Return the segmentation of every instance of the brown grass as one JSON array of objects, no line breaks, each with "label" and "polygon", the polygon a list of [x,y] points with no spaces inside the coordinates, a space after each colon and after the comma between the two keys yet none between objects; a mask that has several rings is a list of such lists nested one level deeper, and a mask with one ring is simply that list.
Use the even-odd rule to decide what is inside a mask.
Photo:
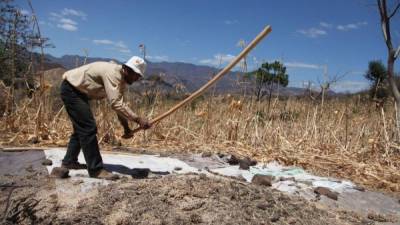
[{"label": "brown grass", "polygon": [[[392,103],[387,103],[384,108],[376,109],[372,103],[355,96],[350,98],[332,99],[325,101],[323,109],[319,103],[303,98],[291,98],[284,100],[273,100],[271,113],[266,111],[267,102],[256,102],[244,97],[219,96],[217,97],[207,97],[197,100],[166,119],[148,131],[138,133],[133,139],[123,140],[119,138],[122,134],[122,129],[114,113],[105,101],[94,102],[93,111],[96,117],[99,132],[98,139],[105,150],[118,145],[162,151],[185,152],[224,152],[253,157],[262,162],[276,160],[287,165],[296,165],[318,174],[349,179],[360,185],[370,188],[396,193],[400,192],[400,144],[395,141],[396,133],[394,122],[395,114]],[[2,129],[0,139],[3,146],[29,145],[28,141],[35,133],[35,122],[39,113],[39,102],[25,99],[19,105],[16,112],[10,116],[1,118],[0,125]],[[61,107],[59,98],[49,97],[55,94],[46,96],[46,108],[41,109],[44,115],[41,128],[37,134],[40,141],[39,146],[65,146],[71,133],[71,125],[65,111]],[[136,104],[135,111],[141,115],[153,118],[171,107],[175,102],[158,98],[153,105]]]}]

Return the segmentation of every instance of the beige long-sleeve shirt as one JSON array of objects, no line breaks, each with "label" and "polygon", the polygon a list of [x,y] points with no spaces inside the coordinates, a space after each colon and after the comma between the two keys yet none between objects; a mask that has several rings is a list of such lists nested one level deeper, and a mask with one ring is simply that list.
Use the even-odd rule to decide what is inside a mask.
[{"label": "beige long-sleeve shirt", "polygon": [[113,109],[120,115],[128,120],[135,121],[138,117],[129,107],[124,101],[124,92],[127,84],[120,73],[122,66],[112,62],[94,62],[68,71],[63,74],[63,79],[68,81],[73,86],[81,92],[85,94],[92,99],[101,99],[107,97]]}]

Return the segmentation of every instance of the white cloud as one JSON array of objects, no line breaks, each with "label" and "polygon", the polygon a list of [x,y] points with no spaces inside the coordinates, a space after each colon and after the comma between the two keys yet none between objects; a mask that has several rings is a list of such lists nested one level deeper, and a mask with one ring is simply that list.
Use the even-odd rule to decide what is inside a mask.
[{"label": "white cloud", "polygon": [[155,61],[168,61],[169,59],[169,57],[164,55],[158,55],[152,56],[148,55],[150,56],[146,56],[147,59]]},{"label": "white cloud", "polygon": [[308,29],[303,29],[297,30],[297,33],[299,33],[311,38],[317,38],[328,34],[326,30],[328,29],[335,28],[340,31],[346,31],[358,29],[363,26],[369,25],[368,24],[368,23],[364,21],[362,22],[352,23],[341,25],[334,25],[334,24],[322,21],[323,22],[320,22],[318,27],[312,27]]},{"label": "white cloud", "polygon": [[230,54],[215,54],[212,58],[200,60],[199,63],[204,64],[215,66],[219,66],[230,62],[236,57]]},{"label": "white cloud", "polygon": [[104,39],[99,40],[95,39],[94,41],[93,39],[93,43],[97,44],[112,45],[114,44],[114,42],[110,40]]},{"label": "white cloud", "polygon": [[61,28],[67,31],[76,31],[78,29],[75,25],[66,23],[62,24],[57,24],[57,27]]},{"label": "white cloud", "polygon": [[223,22],[227,25],[232,25],[237,24],[240,22],[237,20],[226,20]]},{"label": "white cloud", "polygon": [[62,15],[59,14],[54,12],[50,12],[50,20],[55,20],[57,18],[62,18]]},{"label": "white cloud", "polygon": [[366,81],[340,81],[332,85],[332,90],[334,90],[336,92],[350,92],[352,93],[368,89],[370,84]]},{"label": "white cloud", "polygon": [[327,35],[327,32],[324,30],[317,28],[310,28],[305,30],[303,29],[297,31],[297,32],[311,38],[317,38],[321,36]]},{"label": "white cloud", "polygon": [[84,12],[77,10],[65,8],[61,11],[61,14],[64,16],[74,16],[79,17],[83,20],[86,20],[87,16]]},{"label": "white cloud", "polygon": [[61,18],[59,21],[60,23],[65,24],[77,25],[77,22],[74,21],[70,19],[66,18]]},{"label": "white cloud", "polygon": [[337,25],[336,29],[342,31],[346,31],[351,30],[358,29],[362,26],[366,26],[368,23],[364,21],[365,22],[351,23],[343,25]]},{"label": "white cloud", "polygon": [[59,17],[57,27],[61,28],[67,31],[74,31],[78,30],[77,24],[78,23],[70,19],[66,18]]},{"label": "white cloud", "polygon": [[131,50],[129,48],[124,42],[120,41],[118,41],[118,42],[106,39],[97,39],[93,40],[93,43],[97,45],[107,45],[113,47],[110,49],[115,50],[121,53],[127,54],[131,54]]},{"label": "white cloud", "polygon": [[75,17],[79,18],[83,20],[86,20],[87,16],[84,12],[72,9],[64,8],[61,12],[57,13],[56,12],[52,12],[51,11],[49,20],[53,21],[58,25],[56,26],[60,28],[69,31],[74,31],[78,30],[78,22],[67,17]]},{"label": "white cloud", "polygon": [[324,28],[332,28],[333,26],[334,25],[326,22],[320,22],[319,25]]},{"label": "white cloud", "polygon": [[284,62],[284,65],[289,68],[297,68],[314,69],[321,69],[322,67],[321,65],[313,64],[304,63],[300,62]]}]

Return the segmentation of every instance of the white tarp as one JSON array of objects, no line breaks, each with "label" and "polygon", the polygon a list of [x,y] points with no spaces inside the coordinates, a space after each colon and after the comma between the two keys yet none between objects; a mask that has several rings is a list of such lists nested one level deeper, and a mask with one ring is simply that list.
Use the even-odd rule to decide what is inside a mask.
[{"label": "white tarp", "polygon": [[[258,164],[247,170],[240,170],[238,166],[231,166],[227,164],[219,168],[210,169],[211,171],[228,176],[243,176],[249,183],[255,174],[271,175],[277,178],[282,177],[289,178],[293,177],[296,181],[288,180],[274,182],[273,187],[282,191],[292,193],[295,191],[309,187],[315,187],[320,186],[329,188],[340,193],[346,190],[353,190],[354,185],[350,182],[324,177],[315,176],[308,173],[301,168],[291,167],[284,167],[275,162],[272,162],[264,165]],[[160,157],[156,155],[139,155],[117,154],[111,154],[103,153],[102,155],[104,164],[118,166],[122,166],[129,169],[140,168],[148,168],[151,172],[188,173],[207,173],[206,171],[190,166],[185,161],[170,157]],[[61,149],[50,149],[44,151],[47,158],[53,160],[53,165],[47,167],[49,174],[54,167],[61,167],[61,161],[65,154],[65,150]],[[85,178],[85,182],[94,183],[92,182],[106,184],[109,182],[100,181],[97,179],[90,179],[86,170],[70,170],[70,176],[73,177]],[[78,162],[85,163],[83,154],[79,154]],[[194,160],[199,157],[193,157]]]},{"label": "white tarp", "polygon": [[[316,176],[309,173],[300,168],[294,167],[286,167],[274,162],[253,166],[248,170],[240,170],[238,166],[232,166],[215,159],[216,155],[207,159],[203,158],[199,155],[194,155],[180,159],[169,157],[162,157],[155,155],[150,155],[112,154],[102,153],[103,163],[117,167],[122,167],[129,171],[135,168],[146,168],[153,172],[164,172],[185,174],[186,173],[204,173],[210,175],[204,168],[208,168],[215,173],[227,176],[243,177],[250,183],[255,174],[271,175],[277,178],[272,184],[272,188],[291,194],[300,195],[308,199],[316,198],[313,192],[315,187],[327,187],[334,191],[339,193],[339,199],[335,202],[323,197],[324,204],[336,207],[340,207],[364,213],[371,210],[378,212],[395,214],[399,215],[400,209],[396,199],[386,196],[381,193],[373,192],[369,191],[361,192],[355,190],[355,185],[349,181],[340,180],[332,178]],[[70,170],[70,174],[71,178],[66,180],[56,179],[56,187],[59,195],[66,196],[61,199],[68,199],[69,204],[75,204],[80,200],[78,192],[85,192],[90,195],[89,191],[98,186],[110,184],[110,181],[91,178],[90,179],[86,170]],[[53,160],[53,166],[46,166],[50,174],[52,168],[60,166],[66,150],[59,148],[44,150],[46,158]],[[82,153],[79,157],[79,162],[85,163]],[[279,180],[281,177],[286,179]]]}]

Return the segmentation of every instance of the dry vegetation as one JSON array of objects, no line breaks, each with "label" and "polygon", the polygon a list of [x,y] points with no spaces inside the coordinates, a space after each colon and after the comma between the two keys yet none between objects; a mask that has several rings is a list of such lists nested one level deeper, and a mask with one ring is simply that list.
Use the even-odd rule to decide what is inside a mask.
[{"label": "dry vegetation", "polygon": [[[99,141],[105,150],[115,146],[123,146],[169,152],[228,152],[252,157],[262,162],[277,160],[287,165],[296,165],[318,174],[349,179],[366,187],[395,193],[400,191],[400,144],[396,142],[395,113],[392,103],[388,103],[382,108],[376,108],[371,102],[358,96],[329,99],[321,106],[320,102],[310,100],[305,97],[274,100],[270,112],[267,112],[267,103],[253,101],[250,97],[236,96],[214,96],[209,95],[193,102],[146,132],[140,132],[133,139],[125,140],[120,138],[122,131],[115,114],[105,101],[93,102],[93,111],[97,120]],[[49,89],[41,98],[25,99],[21,100],[12,115],[0,117],[0,140],[2,146],[66,146],[71,130],[71,125],[55,89]],[[130,96],[133,107],[141,115],[153,118],[173,106],[176,102],[158,97],[151,106],[143,102],[138,97]]]}]

